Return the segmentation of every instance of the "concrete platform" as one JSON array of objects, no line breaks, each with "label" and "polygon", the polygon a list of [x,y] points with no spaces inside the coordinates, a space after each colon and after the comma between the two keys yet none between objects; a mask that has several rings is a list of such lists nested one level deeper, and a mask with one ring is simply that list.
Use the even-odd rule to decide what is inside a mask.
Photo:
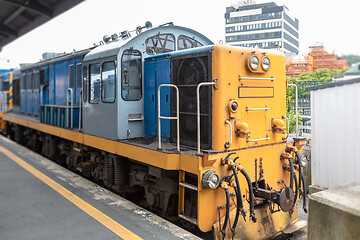
[{"label": "concrete platform", "polygon": [[50,239],[54,240],[61,239],[155,239],[200,239],[194,235],[105,189],[77,175],[41,156],[5,138],[0,135],[0,239],[37,239]]},{"label": "concrete platform", "polygon": [[323,191],[311,194],[309,198],[308,236],[308,239],[335,239],[339,240],[342,239],[347,240],[356,239],[360,239],[360,181],[352,184]]}]

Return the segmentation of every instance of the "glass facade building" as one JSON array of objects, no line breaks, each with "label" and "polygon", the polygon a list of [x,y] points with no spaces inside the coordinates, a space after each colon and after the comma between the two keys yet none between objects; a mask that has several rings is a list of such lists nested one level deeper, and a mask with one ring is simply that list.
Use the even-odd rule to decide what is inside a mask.
[{"label": "glass facade building", "polygon": [[297,19],[290,16],[289,11],[286,6],[279,6],[273,2],[258,4],[254,4],[254,1],[248,1],[245,3],[231,6],[226,8],[225,19],[225,42],[229,45],[248,47],[255,47],[265,49],[275,49],[279,48],[286,53],[293,53],[297,54],[299,51],[299,22]]}]

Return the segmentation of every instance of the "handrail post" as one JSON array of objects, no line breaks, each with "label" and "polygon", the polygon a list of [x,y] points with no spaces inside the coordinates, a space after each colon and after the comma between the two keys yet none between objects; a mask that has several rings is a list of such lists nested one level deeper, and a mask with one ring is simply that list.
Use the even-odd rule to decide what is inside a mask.
[{"label": "handrail post", "polygon": [[83,88],[81,88],[79,92],[79,98],[80,96],[79,101],[79,132],[81,129],[81,124],[82,108],[82,102]]},{"label": "handrail post", "polygon": [[230,141],[225,143],[225,148],[230,148],[232,144],[232,126],[229,120],[227,120],[226,119],[225,124],[228,124],[230,128]]},{"label": "handrail post", "polygon": [[69,125],[68,120],[69,116],[68,112],[69,108],[69,93],[70,91],[71,103],[71,107],[70,105],[71,111],[71,128],[73,128],[73,90],[72,88],[68,88],[67,91],[67,95],[66,112],[66,126],[68,129]]},{"label": "handrail post", "polygon": [[296,84],[288,84],[288,86],[292,86],[295,87],[295,103],[296,119],[296,136],[297,138],[299,134],[298,133],[298,116],[299,118],[298,109],[298,88]]},{"label": "handrail post", "polygon": [[200,155],[201,155],[200,144],[200,110],[200,87],[205,86],[214,85],[217,83],[213,82],[203,82],[199,84],[198,83],[197,90],[197,154]]},{"label": "handrail post", "polygon": [[[180,129],[179,122],[179,91],[177,86],[173,84],[161,84],[158,88],[158,134],[159,138],[158,143],[158,148],[161,149],[161,119],[175,120],[176,118],[177,122],[177,151],[180,152],[180,132],[179,127]],[[171,117],[161,116],[160,107],[161,106],[160,99],[160,89],[163,87],[172,87],[176,89],[176,98],[177,112],[176,117]]]}]

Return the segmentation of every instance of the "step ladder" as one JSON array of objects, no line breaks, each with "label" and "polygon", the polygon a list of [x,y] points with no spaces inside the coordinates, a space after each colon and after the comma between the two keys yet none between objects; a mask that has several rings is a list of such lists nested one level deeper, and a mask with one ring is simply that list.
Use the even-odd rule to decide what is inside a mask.
[{"label": "step ladder", "polygon": [[185,171],[181,171],[180,169],[179,174],[179,187],[178,204],[179,202],[178,211],[178,216],[183,219],[195,225],[198,225],[197,220],[198,219],[188,216],[185,215],[185,189],[190,189],[190,190],[198,192],[198,187],[194,185],[185,182]]}]

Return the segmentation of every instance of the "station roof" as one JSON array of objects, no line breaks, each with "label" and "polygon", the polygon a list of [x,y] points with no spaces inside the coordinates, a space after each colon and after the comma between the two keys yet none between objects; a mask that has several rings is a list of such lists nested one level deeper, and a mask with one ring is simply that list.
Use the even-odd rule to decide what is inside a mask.
[{"label": "station roof", "polygon": [[6,45],[14,40],[64,12],[84,1],[85,0],[0,0],[0,49]]}]

